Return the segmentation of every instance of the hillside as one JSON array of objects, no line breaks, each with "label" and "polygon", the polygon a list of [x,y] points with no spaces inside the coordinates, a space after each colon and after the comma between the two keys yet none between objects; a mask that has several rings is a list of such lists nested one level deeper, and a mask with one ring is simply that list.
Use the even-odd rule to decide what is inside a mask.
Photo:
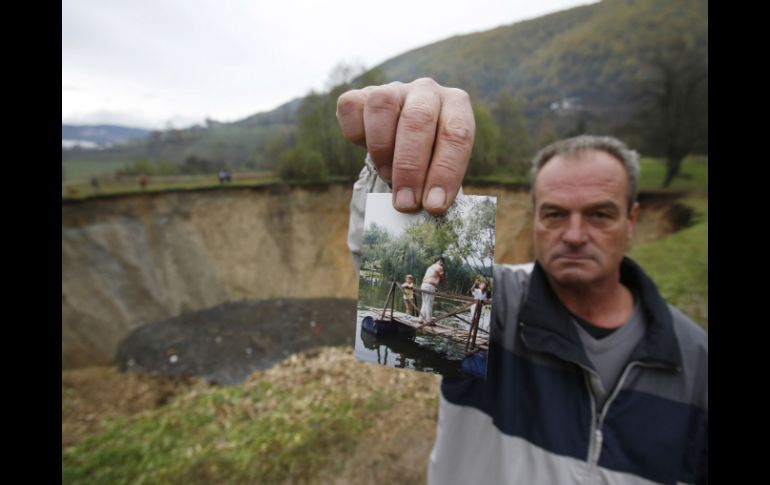
[{"label": "hillside", "polygon": [[[476,103],[492,106],[500,92],[513,94],[523,111],[533,140],[537,143],[554,136],[565,136],[579,131],[612,132],[624,124],[633,110],[640,83],[649,77],[649,56],[664,53],[676,42],[686,46],[691,55],[708,59],[708,5],[706,0],[605,0],[599,3],[575,8],[482,32],[454,37],[404,53],[376,67],[351,84],[358,85],[366,79],[410,81],[428,75],[443,84],[460,87],[470,92]],[[204,160],[210,163],[255,169],[274,169],[282,153],[297,145],[297,123],[304,98],[297,98],[269,112],[256,114],[234,123],[212,123],[207,126],[155,132],[148,142],[130,149],[95,152],[63,153],[63,160],[108,160],[168,162],[178,165]],[[322,125],[336,126],[332,108],[324,110]]]},{"label": "hillside", "polygon": [[[565,110],[583,111],[586,116],[598,122],[610,113],[609,123],[619,121],[626,113],[623,108],[630,102],[635,84],[643,74],[645,55],[667,46],[672,40],[681,37],[694,46],[694,51],[706,58],[708,54],[708,3],[703,0],[686,0],[673,2],[662,0],[605,0],[601,3],[571,9],[488,31],[455,37],[408,52],[385,62],[380,66],[388,79],[406,81],[423,76],[432,77],[442,84],[459,86],[469,91],[477,100],[491,104],[501,91],[507,91],[518,97],[524,107],[529,122],[537,124],[554,111],[564,111],[564,100],[571,100],[573,106]],[[559,109],[551,109],[555,102]]]}]

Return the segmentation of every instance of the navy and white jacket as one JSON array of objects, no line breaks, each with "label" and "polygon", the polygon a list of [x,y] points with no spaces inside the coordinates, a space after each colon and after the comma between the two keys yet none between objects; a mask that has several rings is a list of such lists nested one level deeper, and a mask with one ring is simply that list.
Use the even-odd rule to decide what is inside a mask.
[{"label": "navy and white jacket", "polygon": [[[645,337],[638,345],[602,409],[596,407],[591,388],[600,381],[584,351],[574,322],[550,288],[540,265],[495,265],[490,351],[486,378],[442,379],[436,442],[429,459],[428,484],[518,484],[535,485],[587,484],[708,483],[708,335],[682,313],[665,302],[646,273],[627,257],[621,267],[622,281],[637,292],[647,325]],[[354,188],[349,243],[357,266],[366,192],[389,192],[368,162]]]}]

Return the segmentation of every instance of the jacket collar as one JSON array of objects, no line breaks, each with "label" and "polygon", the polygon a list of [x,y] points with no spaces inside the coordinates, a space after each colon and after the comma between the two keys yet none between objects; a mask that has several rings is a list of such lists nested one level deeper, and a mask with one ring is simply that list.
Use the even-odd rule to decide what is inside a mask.
[{"label": "jacket collar", "polygon": [[[551,288],[544,271],[539,262],[535,261],[527,297],[519,317],[519,321],[525,345],[533,350],[553,354],[565,360],[571,361],[588,368],[593,368],[583,348],[580,338],[568,312]],[[672,317],[667,304],[652,281],[644,272],[641,267],[628,257],[624,257],[621,263],[621,282],[633,290],[640,300],[646,324],[646,332],[644,338],[632,353],[631,360],[657,364],[673,368],[681,368],[681,356],[674,330]]]}]

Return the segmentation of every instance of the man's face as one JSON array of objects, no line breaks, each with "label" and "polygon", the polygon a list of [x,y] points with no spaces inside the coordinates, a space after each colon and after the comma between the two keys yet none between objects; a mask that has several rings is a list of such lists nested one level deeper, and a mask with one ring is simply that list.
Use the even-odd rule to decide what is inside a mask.
[{"label": "man's face", "polygon": [[639,209],[637,202],[629,215],[627,208],[628,177],[622,162],[602,151],[591,150],[577,155],[573,158],[557,156],[547,162],[538,175],[535,186],[535,212],[534,235],[535,255],[551,281],[563,286],[589,287],[619,280],[619,265],[627,249],[634,229]]}]

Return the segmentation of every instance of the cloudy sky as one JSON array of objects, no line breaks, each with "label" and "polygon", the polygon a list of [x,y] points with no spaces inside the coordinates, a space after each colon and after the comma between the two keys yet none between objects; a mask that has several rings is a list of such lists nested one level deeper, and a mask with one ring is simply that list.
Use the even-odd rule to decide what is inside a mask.
[{"label": "cloudy sky", "polygon": [[411,49],[455,35],[481,31],[584,4],[594,3],[590,0],[463,0],[388,0],[380,3],[361,0],[276,0],[62,0],[62,123],[81,124],[107,123],[146,128],[182,127],[201,122],[207,117],[220,121],[234,121],[258,112],[270,110],[313,89],[323,90],[333,68],[341,62],[371,67]]},{"label": "cloudy sky", "polygon": [[[402,213],[395,210],[392,204],[392,193],[368,193],[367,198],[364,226],[365,230],[374,223],[390,232],[391,237],[398,237],[405,231],[408,226],[418,223],[431,216],[426,211],[422,211],[415,213]],[[473,201],[473,205],[469,204],[460,206],[460,213],[466,218],[474,205],[479,204],[488,199],[492,201],[496,204],[496,197],[488,196],[482,196],[466,195],[465,197]]]}]

